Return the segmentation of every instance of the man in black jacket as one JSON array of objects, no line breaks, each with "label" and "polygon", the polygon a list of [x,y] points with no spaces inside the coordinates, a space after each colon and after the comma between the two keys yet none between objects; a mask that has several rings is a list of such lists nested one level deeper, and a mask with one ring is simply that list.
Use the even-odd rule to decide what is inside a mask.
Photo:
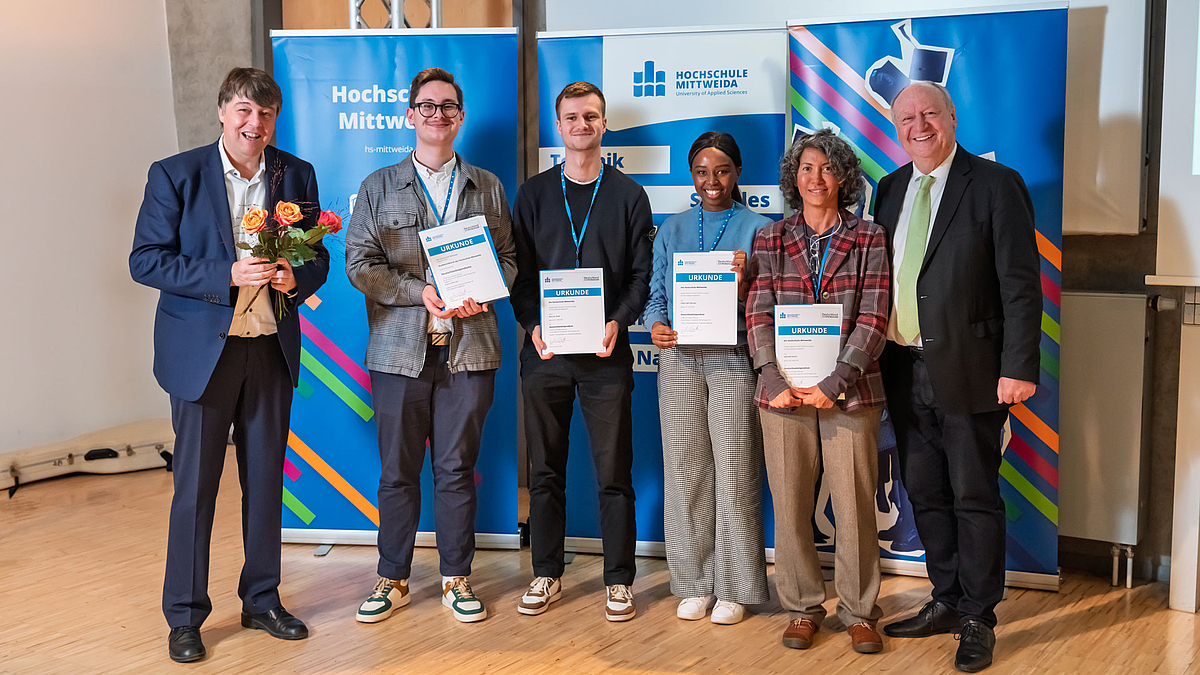
[{"label": "man in black jacket", "polygon": [[[520,356],[527,447],[530,460],[530,534],[535,578],[517,606],[520,614],[539,615],[561,596],[566,512],[565,490],[569,431],[576,391],[586,423],[598,482],[604,559],[605,615],[611,621],[631,620],[636,612],[630,587],[635,575],[634,551],[636,535],[632,473],[632,357],[626,328],[641,314],[649,295],[652,255],[649,233],[653,223],[646,191],[620,171],[601,162],[601,141],[606,128],[603,93],[591,83],[577,82],[566,86],[556,100],[557,126],[565,147],[565,162],[528,179],[517,192],[514,220],[518,273],[510,298],[516,318],[528,334]],[[601,353],[555,355],[547,352],[540,325],[539,272],[567,268],[601,268],[603,272],[605,324]]]},{"label": "man in black jacket", "polygon": [[889,407],[895,425],[903,479],[910,496],[933,587],[932,600],[915,616],[884,627],[892,637],[919,637],[956,631],[961,637],[954,666],[973,673],[991,665],[996,619],[994,609],[1003,595],[1005,564],[1005,511],[998,484],[1003,426],[1010,406],[1033,396],[1038,381],[1041,301],[1032,201],[1018,172],[973,155],[955,143],[955,108],[944,87],[920,81],[904,89],[892,103],[892,117],[902,146],[914,161],[880,180],[875,220],[886,228],[893,251],[893,307],[888,344],[880,360]]}]

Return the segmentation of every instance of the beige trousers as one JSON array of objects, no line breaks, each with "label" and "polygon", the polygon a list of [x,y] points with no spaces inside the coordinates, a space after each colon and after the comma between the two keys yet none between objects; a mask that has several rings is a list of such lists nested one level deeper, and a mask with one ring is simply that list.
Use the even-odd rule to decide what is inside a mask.
[{"label": "beige trousers", "polygon": [[866,407],[849,413],[837,407],[827,409],[802,406],[795,410],[760,410],[767,470],[775,514],[775,586],[782,607],[795,618],[809,618],[819,625],[827,613],[823,606],[827,595],[812,529],[817,480],[822,474],[832,500],[835,523],[835,589],[838,595],[837,616],[846,625],[862,621],[873,625],[883,614],[876,602],[880,587],[879,549],[874,500],[877,482],[877,442],[882,406]]}]

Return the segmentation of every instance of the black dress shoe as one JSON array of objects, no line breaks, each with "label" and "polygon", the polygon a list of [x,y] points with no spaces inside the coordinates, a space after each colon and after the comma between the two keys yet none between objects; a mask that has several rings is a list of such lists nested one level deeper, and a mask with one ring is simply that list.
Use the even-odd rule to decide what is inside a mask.
[{"label": "black dress shoe", "polygon": [[304,623],[281,606],[266,612],[253,614],[243,611],[241,615],[241,625],[248,628],[264,630],[274,637],[286,640],[300,640],[308,637],[308,630]]},{"label": "black dress shoe", "polygon": [[190,626],[171,628],[168,641],[169,655],[174,662],[185,663],[198,661],[206,657],[206,651],[201,639],[198,627]]},{"label": "black dress shoe", "polygon": [[904,638],[915,638],[928,637],[936,634],[955,633],[960,627],[959,615],[956,609],[943,602],[935,601],[930,601],[913,617],[885,625],[884,631],[888,636]]},{"label": "black dress shoe", "polygon": [[959,644],[955,659],[955,666],[959,671],[971,673],[978,672],[992,665],[995,637],[993,629],[977,619],[964,619],[958,636]]}]

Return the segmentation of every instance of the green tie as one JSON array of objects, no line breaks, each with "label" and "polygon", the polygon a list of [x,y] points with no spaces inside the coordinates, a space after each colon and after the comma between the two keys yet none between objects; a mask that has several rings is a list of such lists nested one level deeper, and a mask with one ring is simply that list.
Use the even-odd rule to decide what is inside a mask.
[{"label": "green tie", "polygon": [[916,284],[925,254],[931,217],[931,186],[936,179],[932,175],[921,176],[919,188],[914,201],[909,219],[904,251],[897,278],[898,303],[897,308],[897,331],[907,343],[912,343],[920,333],[916,293]]}]

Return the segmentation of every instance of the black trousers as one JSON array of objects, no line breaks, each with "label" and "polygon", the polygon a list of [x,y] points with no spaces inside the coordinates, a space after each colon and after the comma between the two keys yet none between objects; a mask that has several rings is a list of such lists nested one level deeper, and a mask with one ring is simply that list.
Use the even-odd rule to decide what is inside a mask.
[{"label": "black trousers", "polygon": [[200,626],[213,608],[208,594],[209,552],[216,497],[225,459],[229,431],[232,423],[242,500],[242,528],[244,559],[238,590],[245,612],[261,613],[279,606],[283,461],[290,418],[292,387],[288,368],[276,335],[251,338],[229,337],[204,393],[194,403],[171,397],[172,419],[176,436],[173,460],[174,493],[171,505],[162,609],[170,627]]},{"label": "black trousers", "polygon": [[442,576],[470,576],[475,547],[475,521],[477,506],[475,472],[484,422],[493,400],[495,370],[450,373],[447,366],[448,346],[428,346],[423,369],[417,378],[371,371],[372,394],[376,416],[381,469],[378,496],[380,514],[378,575],[395,580],[409,578],[421,507],[421,475],[428,438],[435,494],[434,513],[437,545]]},{"label": "black trousers", "polygon": [[628,346],[618,343],[611,357],[603,358],[592,355],[557,355],[543,362],[528,343],[521,353],[524,424],[530,466],[530,527],[532,562],[535,576],[561,577],[564,570],[564,543],[566,520],[566,476],[570,426],[576,394],[586,423],[598,485],[603,548],[605,585],[634,583],[636,531],[632,477],[632,437],[631,398],[633,379]]},{"label": "black trousers", "polygon": [[889,365],[885,382],[889,409],[895,428],[903,481],[912,505],[919,536],[925,548],[927,572],[933,586],[933,599],[957,608],[963,618],[976,618],[993,627],[996,623],[995,608],[1004,594],[1006,535],[1005,507],[998,487],[1003,424],[1009,413],[1006,409],[973,414],[947,414],[935,398],[925,361],[898,344],[887,344]]}]

